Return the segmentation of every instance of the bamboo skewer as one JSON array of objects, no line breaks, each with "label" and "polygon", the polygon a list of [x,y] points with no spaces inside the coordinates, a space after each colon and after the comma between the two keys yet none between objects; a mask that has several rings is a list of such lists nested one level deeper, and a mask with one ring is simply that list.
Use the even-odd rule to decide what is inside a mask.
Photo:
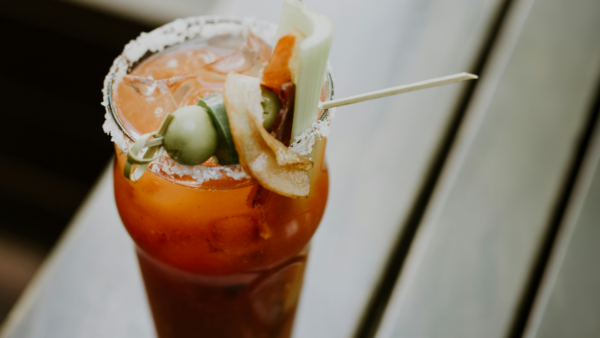
[{"label": "bamboo skewer", "polygon": [[411,84],[392,87],[376,91],[328,101],[319,103],[319,110],[342,106],[356,103],[399,94],[438,86],[465,81],[468,80],[478,79],[478,76],[465,72],[460,73],[443,77],[431,79]]}]

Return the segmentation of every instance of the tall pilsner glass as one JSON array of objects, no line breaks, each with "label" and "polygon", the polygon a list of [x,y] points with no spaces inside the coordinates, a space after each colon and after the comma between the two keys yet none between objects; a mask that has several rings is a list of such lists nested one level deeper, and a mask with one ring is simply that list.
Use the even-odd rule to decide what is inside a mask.
[{"label": "tall pilsner glass", "polygon": [[[117,85],[123,85],[123,75],[131,72],[146,59],[178,46],[223,42],[231,45],[248,29],[257,37],[272,44],[276,26],[255,20],[215,17],[196,17],[176,21],[143,35],[126,47],[122,55],[117,58],[105,83],[105,104],[107,108],[106,130],[110,130],[115,141],[114,186],[117,206],[124,225],[134,242],[156,329],[160,338],[208,337],[290,337],[305,268],[309,242],[317,228],[324,212],[328,191],[328,171],[324,160],[325,140],[318,140],[309,156],[315,163],[309,174],[311,185],[308,198],[295,199],[282,196],[263,188],[253,179],[245,175],[239,166],[196,167],[183,169],[167,158],[154,163],[137,182],[128,181],[123,174],[126,155],[121,149],[131,144],[140,134],[152,131],[137,127],[131,116],[126,122],[120,115],[119,105],[132,105],[125,96],[119,101],[115,96]],[[323,98],[331,99],[333,91],[330,73],[324,86]],[[134,86],[138,92],[149,89]]]}]

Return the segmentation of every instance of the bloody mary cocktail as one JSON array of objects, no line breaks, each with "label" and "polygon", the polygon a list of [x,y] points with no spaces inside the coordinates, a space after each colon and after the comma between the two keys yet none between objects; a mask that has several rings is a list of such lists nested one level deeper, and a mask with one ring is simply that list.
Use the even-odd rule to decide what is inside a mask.
[{"label": "bloody mary cocktail", "polygon": [[[324,159],[325,140],[317,141],[310,156],[315,165],[309,170],[310,190],[307,198],[289,198],[266,189],[236,166],[221,166],[210,160],[201,166],[188,167],[175,164],[168,158],[159,160],[135,183],[122,176],[127,157],[119,144],[156,129],[167,112],[196,102],[209,92],[222,91],[225,75],[230,71],[256,76],[270,56],[271,49],[262,39],[249,32],[244,32],[248,25],[236,20],[196,18],[189,22],[186,36],[159,53],[149,53],[129,65],[127,70],[113,66],[107,105],[118,114],[126,139],[117,140],[114,179],[116,203],[124,225],[134,241],[150,305],[159,337],[289,337],[301,287],[309,242],[323,216],[328,192],[328,174]],[[267,24],[257,22],[254,27],[264,36]],[[189,33],[194,24],[193,20],[200,20],[201,29],[196,33]],[[326,86],[322,98],[331,97],[331,86]],[[173,29],[173,24],[159,29]]]}]

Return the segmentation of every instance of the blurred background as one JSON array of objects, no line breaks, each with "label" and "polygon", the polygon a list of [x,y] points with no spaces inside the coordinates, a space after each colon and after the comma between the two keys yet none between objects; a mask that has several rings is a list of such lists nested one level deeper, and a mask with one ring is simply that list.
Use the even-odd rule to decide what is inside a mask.
[{"label": "blurred background", "polygon": [[[470,279],[481,296],[464,312],[485,316],[483,309],[496,309],[506,287],[511,298],[501,312],[510,318],[497,326],[508,326],[506,337],[521,336],[562,226],[573,202],[598,207],[599,196],[586,197],[588,183],[576,183],[597,171],[594,165],[583,171],[585,154],[599,153],[591,146],[600,103],[598,63],[581,55],[593,55],[600,48],[600,33],[589,18],[600,14],[589,11],[588,21],[578,19],[587,8],[598,8],[598,0],[578,0],[557,27],[574,27],[572,31],[557,28],[552,34],[545,34],[555,21],[563,18],[561,1],[489,0],[489,1],[456,0],[456,1],[386,1],[391,8],[379,8],[372,15],[370,1],[349,1],[354,17],[345,15],[337,1],[307,1],[340,23],[330,57],[334,66],[336,93],[345,96],[465,70],[489,76],[478,91],[475,83],[427,94],[415,93],[403,100],[381,100],[369,107],[376,111],[378,120],[363,116],[365,105],[346,109],[347,119],[337,119],[327,154],[331,165],[332,191],[324,224],[312,254],[323,257],[350,257],[351,253],[379,253],[361,263],[361,270],[323,259],[322,267],[314,264],[310,277],[320,281],[336,278],[343,281],[379,274],[365,283],[369,289],[352,305],[360,309],[351,315],[364,320],[357,325],[360,337],[370,337],[381,319],[384,322],[382,337],[390,337],[397,327],[410,333],[410,324],[383,317],[389,299],[393,315],[401,313],[398,298],[412,305],[408,307],[428,313],[427,301],[442,298],[441,304],[458,304],[468,297],[448,287],[445,292],[458,298],[430,297],[430,290],[442,290],[438,285],[420,288],[418,281],[438,281],[444,279],[434,273],[444,270],[457,290],[471,290]],[[281,1],[273,1],[273,7],[261,1],[260,11],[252,0],[55,0],[0,1],[3,52],[0,53],[3,142],[0,142],[0,324],[57,241],[102,173],[115,150],[102,130],[105,110],[101,103],[101,85],[114,59],[130,39],[181,16],[218,13],[255,16],[260,19],[277,22]],[[371,55],[353,58],[357,49],[353,35],[338,34],[341,31],[355,28],[354,34],[363,36],[364,50],[384,51],[378,54],[381,65],[357,67],[359,60],[370,60]],[[318,295],[319,283],[309,280],[305,288],[327,305],[350,298],[337,289]],[[380,181],[370,175],[371,166],[356,166],[350,149],[362,149],[365,163],[374,163],[384,172]],[[321,327],[308,321],[306,325],[326,333],[322,327],[344,327],[344,316],[337,321],[314,310],[314,317],[323,317]],[[404,284],[406,294],[424,296],[411,300],[400,291],[392,294],[401,272],[410,274],[417,285]],[[573,74],[586,74],[583,95],[568,93],[552,102],[565,88],[579,88]],[[340,239],[335,255],[318,245],[322,242]],[[379,34],[389,25],[402,21],[397,27],[416,27]],[[373,129],[368,142],[355,138],[365,128]],[[427,332],[409,313],[400,317]],[[445,314],[433,314],[435,322],[452,323]],[[598,215],[589,216],[587,223],[600,226]],[[391,136],[400,135],[397,142],[381,147]],[[570,74],[581,60],[587,69]],[[565,101],[548,119],[543,114]],[[594,257],[597,251],[582,253],[577,257]],[[468,11],[463,21],[450,19]],[[418,275],[415,261],[426,267]],[[598,337],[600,327],[585,337]],[[537,95],[537,102],[519,97]],[[363,225],[377,224],[376,232]],[[449,267],[462,266],[452,275]],[[387,216],[385,210],[393,210],[396,214]],[[588,311],[586,314],[597,317],[598,312]],[[517,115],[522,110],[532,115]]]},{"label": "blurred background", "polygon": [[[72,3],[44,0],[0,2],[0,22],[4,46],[9,46],[0,55],[0,63],[4,65],[0,82],[3,106],[3,138],[8,141],[0,143],[0,323],[45,256],[50,250],[108,162],[113,151],[111,144],[101,128],[104,118],[104,107],[100,106],[102,82],[113,60],[122,50],[124,45],[143,31],[149,31],[167,18],[153,17],[141,18],[115,14],[107,9],[94,7],[87,3]],[[86,153],[94,156],[77,156]],[[33,152],[27,149],[40,149]]]}]

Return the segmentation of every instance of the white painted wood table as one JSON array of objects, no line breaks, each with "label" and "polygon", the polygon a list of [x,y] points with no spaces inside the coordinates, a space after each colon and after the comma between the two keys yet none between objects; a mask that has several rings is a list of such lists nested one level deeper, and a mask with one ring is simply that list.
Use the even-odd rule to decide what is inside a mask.
[{"label": "white painted wood table", "polygon": [[546,270],[526,329],[524,337],[528,338],[577,337],[585,338],[598,337],[600,330],[600,292],[597,288],[600,284],[600,270],[596,267],[600,254],[600,121],[597,119],[595,130],[578,177],[562,223]]},{"label": "white painted wood table", "polygon": [[[552,239],[547,233],[558,216],[555,205],[568,194],[568,178],[579,173],[575,154],[588,148],[578,143],[596,97],[600,66],[600,2],[592,0],[561,1],[557,0],[400,0],[368,1],[314,0],[306,2],[332,18],[336,31],[330,59],[333,66],[336,98],[463,71],[484,72],[474,91],[465,83],[340,108],[334,122],[327,153],[330,170],[330,195],[326,214],[314,239],[293,337],[486,337],[521,336],[520,322],[527,322],[527,334],[540,337],[547,319],[559,311],[556,298],[568,296],[570,289],[557,289],[554,285],[571,285],[564,265],[571,259],[576,235],[566,251],[563,236],[556,237],[564,256],[548,260],[554,276],[544,278],[563,282],[544,282],[538,294],[533,273],[543,247]],[[108,167],[63,237],[0,330],[1,338],[50,337],[151,337],[155,336],[131,242],[122,226],[115,208],[110,171]],[[276,22],[281,4],[265,0],[173,1],[165,11],[160,1],[146,1],[142,12],[140,1],[72,0],[156,23],[184,15],[227,14],[250,16]],[[586,207],[573,211],[590,215],[588,222],[600,224],[600,215]],[[525,300],[539,294],[547,301],[536,300],[531,317]],[[598,305],[580,306],[600,317]],[[600,327],[591,325],[588,330],[600,336]],[[580,188],[577,203],[586,205],[582,193]],[[569,220],[564,227],[573,227],[577,220]],[[586,185],[593,169],[587,169]]]}]

